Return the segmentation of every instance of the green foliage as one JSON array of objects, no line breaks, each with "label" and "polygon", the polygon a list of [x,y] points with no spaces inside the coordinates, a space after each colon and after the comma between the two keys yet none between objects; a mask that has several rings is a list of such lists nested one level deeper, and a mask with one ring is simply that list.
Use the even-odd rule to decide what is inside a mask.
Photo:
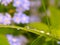
[{"label": "green foliage", "polygon": [[14,29],[8,28],[0,28],[0,34],[12,34],[14,31]]},{"label": "green foliage", "polygon": [[[50,38],[56,39],[60,40],[60,20],[59,22],[60,16],[60,10],[57,9],[59,8],[53,7],[49,7],[50,13],[51,13],[50,18],[51,24],[49,28],[48,27],[48,26],[42,23],[31,23],[29,26],[33,28],[35,28],[39,30],[44,30],[45,31],[50,30],[51,32],[51,36],[50,34],[51,37]],[[49,41],[44,44],[44,45],[57,45],[56,41],[56,40],[52,41]],[[40,45],[40,42],[38,42],[39,40],[42,41],[40,39],[36,39],[36,41],[32,44],[35,45]],[[37,43],[36,44],[36,42],[37,42]],[[56,43],[56,44],[55,44],[55,43]]]},{"label": "green foliage", "polygon": [[36,29],[40,31],[42,30],[43,31],[48,32],[49,30],[48,26],[46,24],[38,22],[34,22],[36,23],[30,23],[29,25],[31,28]]},{"label": "green foliage", "polygon": [[50,38],[46,36],[42,35],[42,36],[37,37],[32,43],[31,45],[58,45],[56,40],[52,38]]},{"label": "green foliage", "polygon": [[[29,35],[29,33],[31,34],[30,37],[30,39],[33,39],[33,37],[36,33],[38,36],[39,37],[35,36],[34,39],[36,40],[32,41],[31,45],[58,45],[57,42],[59,39],[60,41],[60,11],[57,7],[49,6],[48,8],[48,4],[45,2],[49,2],[46,0],[42,0],[42,5],[39,9],[39,11],[44,12],[45,12],[45,16],[46,15],[43,19],[42,22],[36,22],[28,24],[26,25],[30,28],[25,27],[25,24],[24,26],[22,25],[0,25],[0,45],[9,45],[7,40],[5,34],[14,34],[15,35],[22,34],[22,33],[26,35],[27,34]],[[6,8],[3,4],[2,7],[0,3],[0,12],[9,12],[11,8],[12,9],[13,9],[14,12],[13,13],[15,12],[15,7],[14,7],[11,5],[10,5],[7,7]],[[50,17],[47,17],[46,12],[47,7],[50,11]],[[30,11],[25,11],[27,12],[23,12],[26,13],[28,16],[30,13]],[[41,35],[41,32],[40,31],[44,31]],[[49,33],[51,34],[48,34],[48,37],[46,33]],[[12,12],[11,14],[13,15]],[[48,24],[49,22],[49,26]],[[48,21],[47,22],[47,20],[48,20]],[[34,34],[34,35],[33,36],[33,34]],[[37,38],[36,39],[36,37],[37,37]],[[27,32],[28,32],[28,33],[27,33]]]},{"label": "green foliage", "polygon": [[56,40],[51,39],[51,40],[44,43],[44,45],[58,45]]},{"label": "green foliage", "polygon": [[55,38],[60,40],[60,29],[52,29],[51,31],[51,35],[55,37]]},{"label": "green foliage", "polygon": [[45,37],[43,36],[39,36],[38,38],[33,41],[31,45],[43,45],[45,42]]},{"label": "green foliage", "polygon": [[60,10],[59,10],[55,7],[49,7],[50,9],[50,14],[51,12],[50,19],[52,27],[57,28],[59,28],[60,26],[60,20],[59,22],[60,16]]},{"label": "green foliage", "polygon": [[48,25],[49,22],[49,26],[51,26],[50,17],[48,16],[44,16],[43,18],[42,16],[42,21],[43,23]]},{"label": "green foliage", "polygon": [[8,41],[5,35],[0,34],[0,45],[9,45]]},{"label": "green foliage", "polygon": [[53,39],[46,36],[40,36],[38,37],[33,41],[31,45],[57,45],[56,40]]}]

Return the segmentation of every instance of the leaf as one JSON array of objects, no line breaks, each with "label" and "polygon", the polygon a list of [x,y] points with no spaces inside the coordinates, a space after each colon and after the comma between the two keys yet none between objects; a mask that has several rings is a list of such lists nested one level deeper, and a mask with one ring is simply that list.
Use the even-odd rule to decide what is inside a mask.
[{"label": "leaf", "polygon": [[53,38],[48,37],[47,36],[45,41],[47,42],[51,40]]},{"label": "leaf", "polygon": [[[0,28],[9,28],[9,30],[12,29],[21,30],[24,31],[33,33],[39,35],[41,35],[41,31],[43,34],[46,32],[42,30],[42,31],[39,30],[35,28],[31,29],[29,26],[29,30],[27,27],[23,27],[12,25],[13,26],[9,25],[0,25]],[[42,29],[46,29],[45,28],[42,27]],[[1,32],[5,32],[3,31],[1,30]],[[39,26],[39,28],[40,28],[40,27]],[[47,27],[46,26],[46,28],[47,28]],[[16,30],[14,30],[14,31],[15,31]],[[47,31],[48,30],[46,30],[46,31]],[[9,31],[8,30],[8,32],[9,32]],[[13,34],[13,31],[12,32]],[[7,33],[7,32],[6,31],[6,33]]]},{"label": "leaf", "polygon": [[[0,28],[2,28],[2,29],[0,33],[4,33],[5,34],[11,30],[12,29],[13,30],[13,29],[20,30],[33,33],[39,35],[40,35],[40,34],[39,30],[29,29],[25,28],[27,27],[23,27],[12,25],[13,26],[9,25],[0,25]],[[5,33],[6,30],[4,28],[8,28],[9,30],[6,32]],[[4,31],[2,31],[2,30],[3,30],[4,29]],[[13,31],[11,32],[13,33]],[[16,30],[14,30],[14,31],[15,31]]]},{"label": "leaf", "polygon": [[40,36],[36,38],[31,44],[32,45],[58,45],[56,40],[52,38],[45,36]]},{"label": "leaf", "polygon": [[34,29],[41,30],[47,32],[49,31],[49,29],[47,25],[43,23],[37,22],[33,23],[31,23],[28,25],[32,28],[36,28]]},{"label": "leaf", "polygon": [[7,40],[5,35],[1,35],[0,33],[0,45],[9,45],[9,44]]},{"label": "leaf", "polygon": [[43,15],[42,20],[43,23],[48,25],[49,27],[51,25],[49,16],[44,16]]},{"label": "leaf", "polygon": [[7,28],[0,28],[0,34],[13,34],[13,33],[15,29]]},{"label": "leaf", "polygon": [[56,40],[52,39],[44,43],[44,45],[58,45]]},{"label": "leaf", "polygon": [[55,7],[49,7],[51,15],[50,14],[50,19],[52,27],[55,28],[59,28],[60,26],[60,10]]},{"label": "leaf", "polygon": [[57,39],[60,39],[60,29],[52,29],[51,31],[51,35]]},{"label": "leaf", "polygon": [[45,37],[44,36],[40,36],[34,40],[31,44],[32,45],[43,45],[45,42]]}]

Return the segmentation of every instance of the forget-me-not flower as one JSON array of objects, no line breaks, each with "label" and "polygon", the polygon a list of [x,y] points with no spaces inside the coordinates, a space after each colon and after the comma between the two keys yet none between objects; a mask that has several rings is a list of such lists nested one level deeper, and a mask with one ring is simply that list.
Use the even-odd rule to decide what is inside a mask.
[{"label": "forget-me-not flower", "polygon": [[13,1],[11,0],[1,0],[1,4],[2,4],[6,6]]},{"label": "forget-me-not flower", "polygon": [[15,37],[12,35],[6,34],[8,35],[6,35],[8,40],[10,44],[11,45],[19,45],[19,38]]},{"label": "forget-me-not flower", "polygon": [[30,8],[30,1],[28,0],[24,0],[24,4],[22,5],[25,10],[29,10]]},{"label": "forget-me-not flower", "polygon": [[24,36],[15,36],[8,34],[6,36],[8,40],[10,45],[26,45],[28,43],[28,39]]},{"label": "forget-me-not flower", "polygon": [[21,13],[15,13],[13,19],[14,22],[18,24],[20,23],[24,24],[25,23],[29,23],[29,18],[30,20],[29,16],[27,16],[24,14],[20,12]]},{"label": "forget-me-not flower", "polygon": [[30,9],[30,1],[28,0],[16,0],[18,1],[14,0],[13,5],[15,8],[16,6],[16,10],[19,11],[19,12],[25,10],[23,11],[28,10]]},{"label": "forget-me-not flower", "polygon": [[29,23],[30,19],[30,17],[24,14],[22,14],[21,18],[21,22],[22,24],[27,23]]},{"label": "forget-me-not flower", "polygon": [[0,13],[0,23],[1,25],[3,21],[3,17],[4,17],[2,13]]},{"label": "forget-me-not flower", "polygon": [[16,12],[24,12],[26,10],[22,7],[24,6],[21,6],[16,8]]},{"label": "forget-me-not flower", "polygon": [[23,0],[14,0],[13,3],[14,8],[15,7],[19,7],[22,3]]},{"label": "forget-me-not flower", "polygon": [[6,12],[3,20],[3,24],[5,25],[7,25],[11,24],[11,15],[7,13]]},{"label": "forget-me-not flower", "polygon": [[18,24],[21,22],[21,13],[15,13],[13,17],[13,21]]}]

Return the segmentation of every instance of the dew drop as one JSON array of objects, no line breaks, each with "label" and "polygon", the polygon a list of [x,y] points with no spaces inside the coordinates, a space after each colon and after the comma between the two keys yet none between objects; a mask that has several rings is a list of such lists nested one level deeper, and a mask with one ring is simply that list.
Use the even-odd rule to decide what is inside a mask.
[{"label": "dew drop", "polygon": [[44,31],[40,31],[42,33],[46,33]]},{"label": "dew drop", "polygon": [[48,33],[45,34],[50,35],[49,31]]}]

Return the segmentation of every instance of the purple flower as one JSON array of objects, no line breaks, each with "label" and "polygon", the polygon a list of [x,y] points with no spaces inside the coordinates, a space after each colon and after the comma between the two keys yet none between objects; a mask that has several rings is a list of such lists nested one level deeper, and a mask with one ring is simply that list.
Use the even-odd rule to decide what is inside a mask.
[{"label": "purple flower", "polygon": [[1,4],[5,5],[6,6],[11,2],[13,1],[11,0],[1,0]]},{"label": "purple flower", "polygon": [[18,24],[21,22],[21,13],[15,13],[13,19],[14,22]]},{"label": "purple flower", "polygon": [[1,25],[3,21],[3,17],[4,17],[2,13],[0,13],[0,23]]},{"label": "purple flower", "polygon": [[30,5],[29,7],[28,4],[25,4],[21,6],[16,8],[16,11],[19,12],[23,12],[30,9]]},{"label": "purple flower", "polygon": [[10,45],[26,45],[28,43],[28,39],[24,36],[23,35],[19,36],[15,36],[8,34],[6,36],[8,40]]},{"label": "purple flower", "polygon": [[25,15],[26,14],[22,14],[21,18],[21,22],[22,24],[27,23],[29,23],[30,19],[30,17]]},{"label": "purple flower", "polygon": [[14,0],[13,3],[14,8],[15,7],[19,7],[21,5],[22,1],[23,0]]},{"label": "purple flower", "polygon": [[24,0],[23,8],[26,10],[29,10],[30,8],[30,1],[28,0]]},{"label": "purple flower", "polygon": [[19,37],[20,42],[28,43],[28,40],[25,36],[21,35]]},{"label": "purple flower", "polygon": [[15,8],[16,6],[16,11],[19,12],[23,11],[24,13],[25,10],[29,10],[30,8],[30,1],[28,0],[16,0],[18,1],[14,0],[13,5]]},{"label": "purple flower", "polygon": [[1,3],[1,0],[0,1]]},{"label": "purple flower", "polygon": [[7,34],[6,36],[9,42],[10,41],[11,41],[13,37],[12,35]]},{"label": "purple flower", "polygon": [[18,12],[24,12],[26,10],[21,6],[19,7],[17,7],[16,10]]},{"label": "purple flower", "polygon": [[8,40],[10,45],[22,45],[19,38],[15,36],[7,34],[6,36]]},{"label": "purple flower", "polygon": [[29,16],[27,16],[24,14],[20,12],[21,13],[15,13],[13,19],[14,22],[18,24],[20,23],[24,24],[25,23],[29,23],[29,18],[30,20]]},{"label": "purple flower", "polygon": [[3,20],[3,24],[6,25],[12,24],[11,23],[11,18],[10,14],[7,13],[6,12]]}]

